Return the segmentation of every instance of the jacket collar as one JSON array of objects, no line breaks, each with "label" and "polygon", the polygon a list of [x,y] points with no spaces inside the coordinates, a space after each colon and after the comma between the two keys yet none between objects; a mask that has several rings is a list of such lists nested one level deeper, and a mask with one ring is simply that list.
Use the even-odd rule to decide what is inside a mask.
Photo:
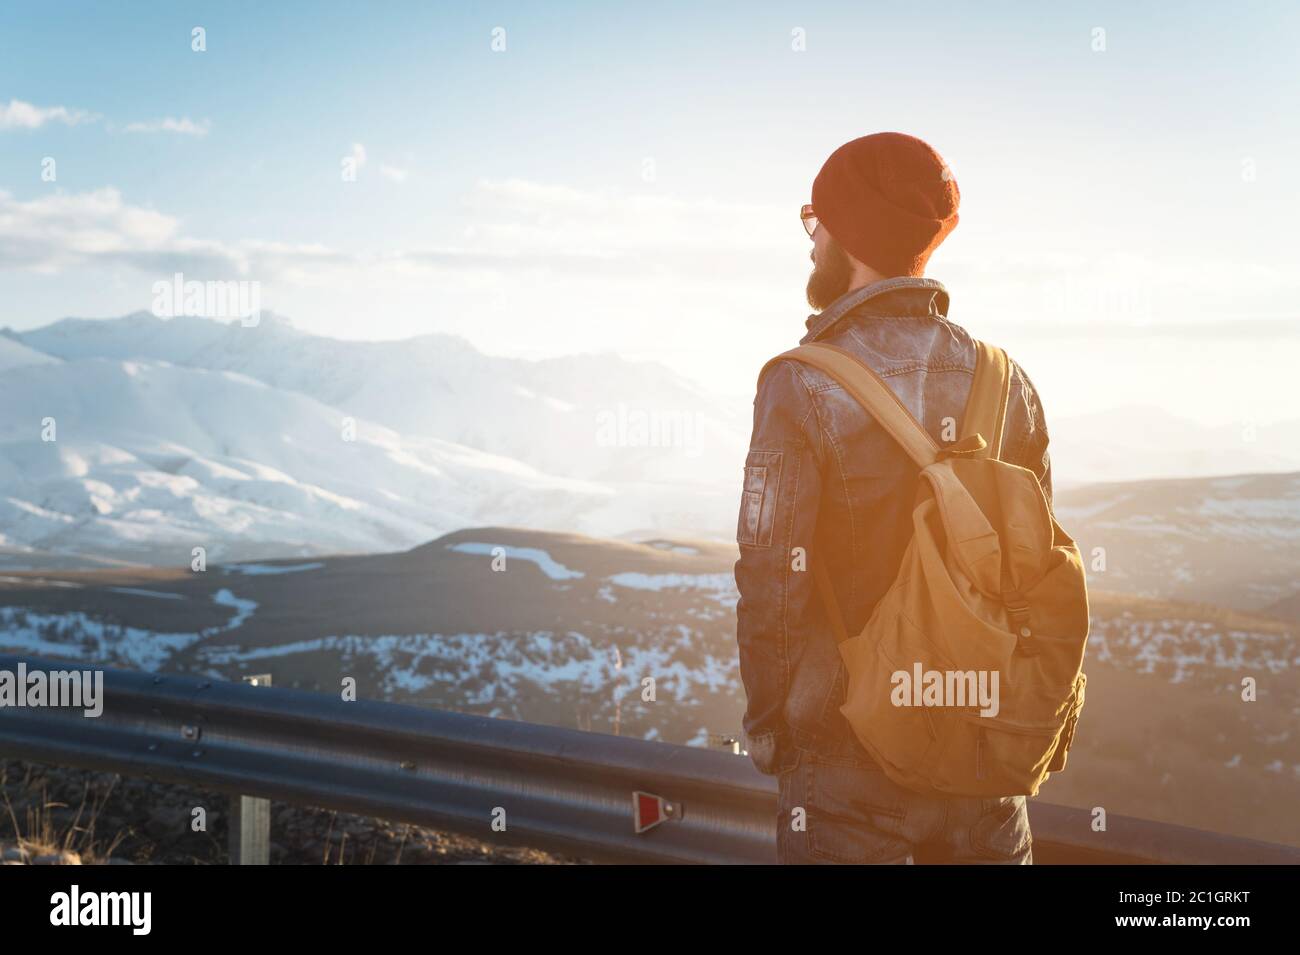
[{"label": "jacket collar", "polygon": [[938,280],[919,277],[901,276],[882,280],[846,293],[821,312],[808,317],[806,324],[808,331],[799,344],[806,344],[826,337],[837,322],[851,312],[862,315],[936,317],[946,316],[949,303],[949,293]]}]

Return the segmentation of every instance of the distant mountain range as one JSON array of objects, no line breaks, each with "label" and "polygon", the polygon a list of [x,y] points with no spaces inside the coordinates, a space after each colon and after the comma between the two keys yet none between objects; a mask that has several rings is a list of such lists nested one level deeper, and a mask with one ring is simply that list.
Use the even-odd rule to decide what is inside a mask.
[{"label": "distant mountain range", "polygon": [[[343,341],[300,332],[284,319],[265,312],[259,325],[139,313],[109,320],[66,319],[28,332],[0,331],[0,568],[188,564],[192,548],[202,546],[213,561],[400,550],[465,526],[503,523],[611,537],[681,534],[732,540],[751,409],[747,401],[716,395],[660,365],[596,354],[532,361],[487,356],[455,336],[429,335],[398,342]],[[1194,476],[1300,469],[1300,421],[1256,429],[1206,429],[1150,409],[1124,409],[1077,419],[1051,419],[1053,466],[1063,505],[1085,483],[1155,475]],[[1144,520],[1157,522],[1164,502],[1148,494]],[[1220,517],[1263,527],[1263,511]],[[1294,516],[1295,500],[1284,495],[1277,505]]]},{"label": "distant mountain range", "polygon": [[1053,470],[1060,487],[1072,487],[1087,483],[1209,477],[1240,474],[1300,471],[1300,418],[1267,424],[1244,421],[1209,428],[1152,406],[1132,406],[1073,417],[1053,418],[1050,406],[1046,410]]}]

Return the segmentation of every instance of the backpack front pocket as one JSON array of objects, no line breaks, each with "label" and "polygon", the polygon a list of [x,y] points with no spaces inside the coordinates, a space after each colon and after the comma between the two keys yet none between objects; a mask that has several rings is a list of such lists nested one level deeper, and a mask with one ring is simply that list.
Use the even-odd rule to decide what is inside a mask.
[{"label": "backpack front pocket", "polygon": [[943,755],[943,763],[953,769],[952,779],[945,781],[957,792],[992,796],[1035,795],[1048,773],[1048,766],[1065,730],[1065,723],[1026,723],[1001,718],[962,714],[954,724],[949,746]]},{"label": "backpack front pocket", "polygon": [[927,673],[951,671],[952,663],[914,627],[910,627],[869,645],[866,633],[841,644],[848,679],[844,705],[839,708],[864,747],[895,782],[920,792],[930,790],[916,772],[930,761],[935,750],[942,746],[946,719],[941,707],[924,705],[924,693],[918,695],[917,679]]}]

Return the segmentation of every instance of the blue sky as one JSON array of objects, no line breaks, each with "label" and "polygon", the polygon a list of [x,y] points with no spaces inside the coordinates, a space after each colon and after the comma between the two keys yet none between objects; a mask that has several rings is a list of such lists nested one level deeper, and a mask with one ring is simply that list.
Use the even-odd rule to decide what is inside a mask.
[{"label": "blue sky", "polygon": [[[1006,345],[1067,414],[1149,400],[1192,419],[1296,417],[1287,371],[1296,363],[1300,141],[1299,7],[1289,3],[1179,4],[1176,13],[1125,4],[929,4],[917,10],[846,3],[511,4],[169,3],[76,4],[54,2],[0,7],[0,324],[26,329],[68,315],[107,317],[150,306],[153,283],[181,268],[188,278],[260,281],[263,304],[311,330],[346,338],[394,338],[438,330],[463,335],[488,352],[534,356],[603,349],[658,360],[741,393],[764,360],[802,333],[808,244],[796,217],[822,159],[841,142],[870,131],[899,128],[931,141],[952,165],[962,191],[961,223],[929,268],[953,293],[953,319]],[[364,156],[355,181],[342,181],[342,159]],[[1223,394],[1194,382],[1198,373],[1222,379]],[[206,30],[206,52],[191,50],[192,28]],[[505,51],[491,49],[495,27],[505,28]],[[56,180],[41,179],[45,159],[55,159]],[[1081,360],[1110,374],[1080,377]]]}]

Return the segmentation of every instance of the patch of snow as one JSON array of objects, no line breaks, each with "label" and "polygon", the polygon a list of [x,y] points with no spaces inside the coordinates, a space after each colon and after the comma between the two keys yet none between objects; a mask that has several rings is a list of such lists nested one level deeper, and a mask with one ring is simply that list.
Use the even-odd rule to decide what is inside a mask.
[{"label": "patch of snow", "polygon": [[253,563],[228,565],[222,568],[223,572],[227,574],[239,574],[247,576],[255,576],[289,574],[315,570],[325,566],[321,561],[303,564],[285,565],[259,564]]},{"label": "patch of snow", "polygon": [[535,563],[548,578],[555,580],[577,579],[585,576],[582,572],[571,569],[556,561],[544,550],[534,548],[509,546],[478,542],[463,542],[448,546],[450,550],[461,553],[490,556],[497,556],[498,549],[508,561],[512,559]]},{"label": "patch of snow", "polygon": [[253,613],[258,605],[255,601],[238,598],[229,589],[223,588],[212,597],[214,603],[235,609],[235,614],[227,625],[218,630],[232,630],[241,626]]},{"label": "patch of snow", "polygon": [[[224,588],[212,597],[215,604],[234,608],[236,613],[227,624],[209,627],[199,632],[163,632],[118,624],[94,618],[80,611],[64,613],[41,613],[18,607],[0,607],[0,648],[12,651],[68,658],[152,672],[167,664],[172,656],[203,639],[235,629],[245,623],[257,607],[256,602],[239,598]],[[179,595],[120,588],[112,588],[152,596],[185,599]]]},{"label": "patch of snow", "polygon": [[180,594],[156,591],[138,588],[124,587],[109,587],[107,590],[118,593],[147,597],[153,599],[186,600],[185,595]]},{"label": "patch of snow", "polygon": [[648,545],[657,549],[692,556],[698,555],[699,549],[685,545],[677,544],[670,541],[662,540],[650,541]]},{"label": "patch of snow", "polygon": [[0,582],[13,583],[33,587],[42,586],[78,589],[83,587],[81,583],[43,578],[23,578],[11,576],[0,576]]},{"label": "patch of snow", "polygon": [[0,611],[0,646],[9,651],[74,659],[152,672],[164,666],[173,654],[200,640],[198,633],[166,633],[110,623],[92,618],[81,612],[45,614],[4,606]]},{"label": "patch of snow", "polygon": [[710,597],[725,605],[734,605],[738,599],[734,576],[728,573],[696,574],[669,573],[665,574],[649,574],[638,572],[623,572],[606,578],[613,584],[631,589],[652,591],[685,590],[711,591]]}]

